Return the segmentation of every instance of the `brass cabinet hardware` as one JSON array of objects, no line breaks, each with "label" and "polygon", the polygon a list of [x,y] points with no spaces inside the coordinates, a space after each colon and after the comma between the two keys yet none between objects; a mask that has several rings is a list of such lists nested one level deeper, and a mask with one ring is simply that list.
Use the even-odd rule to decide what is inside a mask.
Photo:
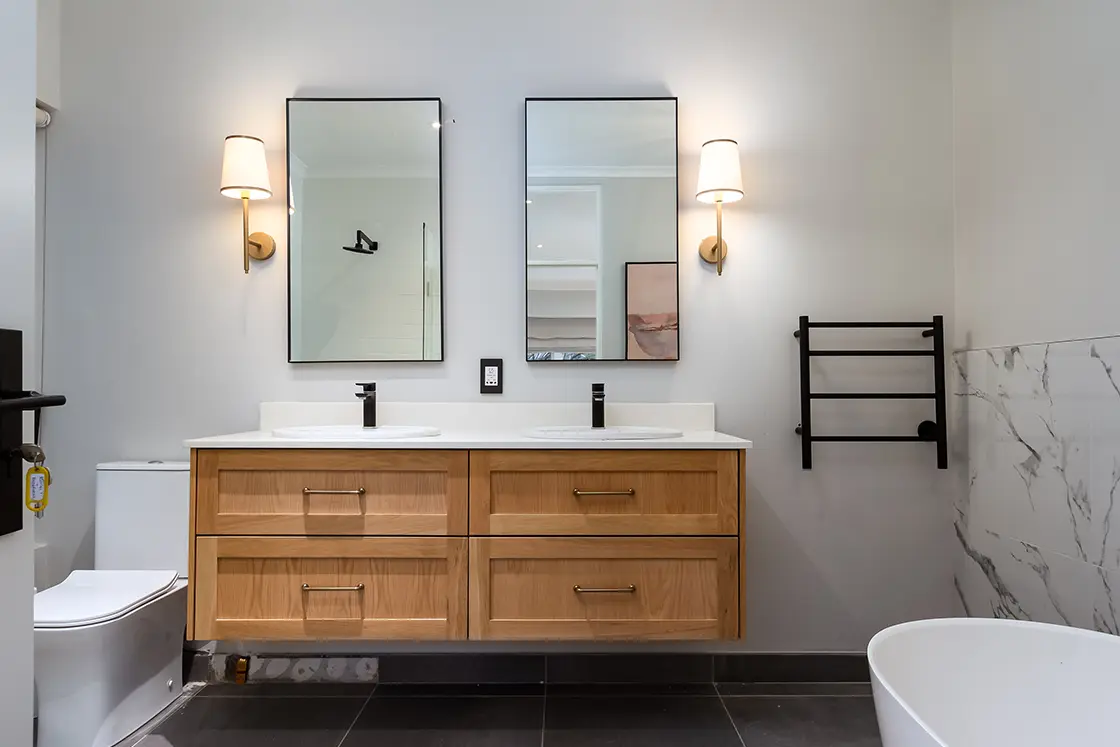
[{"label": "brass cabinet hardware", "polygon": [[573,495],[576,497],[603,496],[634,496],[636,491],[632,488],[621,491],[582,491],[578,489],[573,489]]},{"label": "brass cabinet hardware", "polygon": [[301,587],[303,591],[357,591],[359,592],[364,590],[364,582],[353,586],[312,586],[304,582]]},{"label": "brass cabinet hardware", "polygon": [[631,584],[626,587],[614,588],[585,588],[578,585],[573,585],[573,592],[578,593],[604,594],[609,593],[626,593],[631,594],[636,592],[636,586]]},{"label": "brass cabinet hardware", "polygon": [[343,490],[321,489],[315,489],[304,487],[302,492],[304,496],[315,495],[356,495],[361,496],[366,493],[365,487],[361,487],[355,490]]}]

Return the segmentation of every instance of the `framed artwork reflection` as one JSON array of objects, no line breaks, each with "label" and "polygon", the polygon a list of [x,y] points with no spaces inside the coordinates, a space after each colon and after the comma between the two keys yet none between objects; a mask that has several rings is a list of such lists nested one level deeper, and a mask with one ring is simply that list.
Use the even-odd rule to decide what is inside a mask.
[{"label": "framed artwork reflection", "polygon": [[677,262],[627,262],[625,266],[625,280],[626,360],[654,360],[679,361],[679,340]]}]

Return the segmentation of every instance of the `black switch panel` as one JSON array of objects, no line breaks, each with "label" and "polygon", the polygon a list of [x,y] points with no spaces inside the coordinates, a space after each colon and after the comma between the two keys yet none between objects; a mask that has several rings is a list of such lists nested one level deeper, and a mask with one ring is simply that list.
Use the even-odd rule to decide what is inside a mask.
[{"label": "black switch panel", "polygon": [[503,391],[503,363],[502,359],[484,359],[480,360],[480,392],[483,394],[501,394]]}]

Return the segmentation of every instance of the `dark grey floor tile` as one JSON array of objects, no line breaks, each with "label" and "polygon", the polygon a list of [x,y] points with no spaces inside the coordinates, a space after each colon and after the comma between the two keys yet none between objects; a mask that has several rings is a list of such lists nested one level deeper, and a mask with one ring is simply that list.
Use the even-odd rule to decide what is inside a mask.
[{"label": "dark grey floor tile", "polygon": [[140,747],[336,747],[366,702],[366,698],[208,698],[196,697],[157,728],[141,742]]},{"label": "dark grey floor tile", "polygon": [[506,684],[452,684],[384,684],[379,686],[374,697],[414,697],[419,698],[450,697],[543,697],[545,693],[544,683]]},{"label": "dark grey floor tile", "polygon": [[330,697],[368,697],[375,687],[376,683],[344,683],[322,682],[295,683],[289,682],[259,682],[242,685],[226,684],[227,683],[207,685],[196,697],[296,697],[307,698]]},{"label": "dark grey floor tile", "polygon": [[741,747],[737,734],[718,697],[682,697],[549,698],[547,703],[543,747],[689,747]]},{"label": "dark grey floor tile", "polygon": [[730,697],[723,700],[739,731],[745,747],[881,747],[872,698],[841,697],[837,698],[822,697],[764,698]]},{"label": "dark grey floor tile", "polygon": [[872,695],[871,683],[780,683],[718,683],[717,687],[720,694],[727,697],[746,696],[856,696],[868,697]]},{"label": "dark grey floor tile", "polygon": [[592,654],[588,655],[552,655],[548,657],[548,684],[560,683],[712,683],[712,655],[690,654],[630,655],[624,654]]},{"label": "dark grey floor tile", "polygon": [[379,658],[379,680],[383,683],[538,683],[545,681],[545,657],[537,655],[489,655],[485,654],[413,655],[385,655]]},{"label": "dark grey floor tile", "polygon": [[369,701],[341,747],[540,747],[544,698],[513,697],[399,698],[374,698]]},{"label": "dark grey floor tile", "polygon": [[870,682],[870,676],[867,658],[862,654],[725,654],[714,656],[714,681],[722,682]]},{"label": "dark grey floor tile", "polygon": [[717,693],[713,683],[662,684],[658,683],[615,683],[611,684],[597,683],[558,683],[548,685],[547,697],[646,697],[669,696],[695,696],[716,697]]}]

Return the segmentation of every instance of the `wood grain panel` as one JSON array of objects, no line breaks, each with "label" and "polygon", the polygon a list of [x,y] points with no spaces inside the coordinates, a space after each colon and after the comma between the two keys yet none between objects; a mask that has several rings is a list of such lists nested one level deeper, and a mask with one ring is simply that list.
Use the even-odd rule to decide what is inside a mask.
[{"label": "wood grain panel", "polygon": [[746,450],[739,451],[738,468],[739,492],[738,527],[740,545],[739,550],[739,573],[737,590],[740,598],[739,611],[739,639],[745,638],[746,614],[746,603],[747,597],[745,586],[747,576],[746,569],[747,548],[746,543],[746,497],[747,491]]},{"label": "wood grain panel", "polygon": [[[470,621],[471,638],[497,640],[534,639],[735,639],[738,635],[738,539],[722,538],[471,538]],[[635,589],[629,593],[578,593],[573,587],[588,589]]]},{"label": "wood grain panel", "polygon": [[[496,535],[733,535],[738,533],[738,459],[735,451],[471,451],[471,534]],[[576,491],[629,493],[633,495],[576,495]]]},{"label": "wood grain panel", "polygon": [[[468,456],[462,451],[300,450],[208,450],[200,453],[197,468],[197,534],[326,535],[465,535],[467,531]],[[362,495],[304,493],[305,487],[313,491],[365,491]]]},{"label": "wood grain panel", "polygon": [[190,493],[189,514],[188,571],[187,610],[186,640],[196,640],[194,636],[194,611],[195,583],[193,579],[196,577],[195,562],[196,513],[197,491],[197,485],[196,480],[198,472],[197,465],[198,451],[193,448],[190,452]]},{"label": "wood grain panel", "polygon": [[[268,640],[351,639],[461,640],[467,636],[467,539],[461,538],[254,537],[199,537],[197,541],[198,572],[195,629],[200,638],[239,638]],[[313,587],[355,587],[361,584],[363,589],[317,589]],[[303,583],[314,588],[304,591]]]}]

